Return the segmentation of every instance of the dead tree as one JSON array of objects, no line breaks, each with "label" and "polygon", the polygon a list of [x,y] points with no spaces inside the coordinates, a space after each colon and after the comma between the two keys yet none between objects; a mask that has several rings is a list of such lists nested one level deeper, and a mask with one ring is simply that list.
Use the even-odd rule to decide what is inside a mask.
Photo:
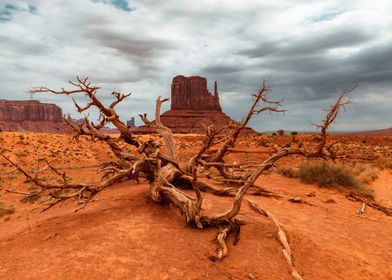
[{"label": "dead tree", "polygon": [[254,99],[252,105],[248,111],[246,116],[239,124],[235,124],[228,136],[222,143],[218,149],[215,154],[202,156],[199,159],[199,163],[205,167],[213,167],[217,168],[221,175],[226,179],[242,179],[242,176],[236,176],[227,172],[224,162],[224,157],[228,152],[229,148],[234,148],[240,135],[240,134],[247,125],[254,114],[259,114],[263,112],[277,112],[281,113],[286,111],[286,110],[278,108],[282,106],[283,99],[274,101],[269,100],[267,96],[270,90],[265,81],[263,81],[262,87],[259,88],[257,92],[253,93],[252,96]]},{"label": "dead tree", "polygon": [[322,124],[313,124],[316,128],[320,129],[320,133],[321,139],[316,151],[313,152],[307,155],[309,157],[314,157],[326,159],[336,159],[336,154],[332,151],[333,146],[337,144],[338,140],[328,145],[327,144],[328,130],[331,124],[335,121],[341,108],[345,109],[345,106],[351,103],[351,98],[347,95],[356,88],[355,86],[349,89],[344,89],[339,96],[334,104],[330,106],[325,117]]},{"label": "dead tree", "polygon": [[[62,178],[62,183],[54,184],[43,182],[37,177],[32,176],[2,152],[0,154],[31,181],[37,185],[38,189],[25,195],[42,195],[48,197],[48,209],[62,201],[73,198],[83,207],[100,191],[122,180],[137,180],[141,174],[145,177],[149,184],[149,193],[153,201],[159,202],[168,201],[178,208],[188,224],[198,228],[215,227],[219,229],[217,237],[218,247],[217,254],[209,258],[214,261],[220,261],[227,255],[228,249],[225,241],[230,234],[234,234],[234,243],[238,242],[242,222],[236,218],[244,199],[248,201],[248,205],[258,213],[263,213],[272,219],[279,229],[279,239],[284,247],[284,253],[293,275],[297,279],[301,279],[300,275],[295,269],[292,262],[290,250],[282,228],[272,214],[258,206],[247,198],[247,194],[256,193],[273,197],[283,197],[255,186],[255,182],[265,171],[269,169],[280,159],[294,154],[303,156],[322,157],[329,156],[324,153],[325,142],[314,152],[310,153],[300,148],[285,148],[277,152],[262,162],[254,169],[241,176],[228,172],[225,163],[224,158],[236,144],[240,134],[254,114],[265,112],[285,112],[280,108],[282,100],[272,101],[267,98],[268,88],[264,81],[262,86],[253,96],[253,101],[251,106],[242,122],[234,126],[226,138],[222,138],[219,128],[208,127],[200,149],[184,164],[179,162],[174,139],[171,131],[163,125],[160,119],[161,104],[169,100],[158,97],[156,104],[155,121],[150,121],[145,114],[140,116],[144,123],[157,131],[162,137],[162,143],[155,140],[142,141],[128,129],[126,125],[119,118],[114,107],[130,95],[113,92],[114,101],[107,107],[102,104],[97,96],[98,87],[92,85],[87,78],[83,79],[77,78],[77,82],[69,82],[74,88],[70,90],[63,89],[53,90],[46,87],[32,88],[30,94],[47,93],[64,95],[83,94],[89,99],[88,103],[82,107],[73,99],[76,109],[81,113],[93,107],[97,108],[100,113],[99,123],[95,124],[86,117],[81,125],[76,125],[68,121],[77,136],[85,135],[107,143],[117,157],[118,161],[107,165],[103,168],[104,176],[101,182],[95,185],[89,184],[68,182],[66,174],[58,170],[47,162],[48,167]],[[233,197],[232,205],[225,211],[207,215],[203,213],[203,192],[208,192],[216,195]],[[205,177],[201,171],[210,167],[215,168],[222,177],[239,181],[240,187],[222,188],[216,181]],[[327,116],[322,127],[322,135],[326,138],[326,131],[328,127],[335,119],[340,107],[348,104],[341,100],[348,92],[344,91]],[[118,140],[101,134],[98,130],[105,126],[110,121],[121,133]],[[120,140],[134,147],[138,153],[138,157],[128,154],[116,143]],[[214,154],[208,151],[215,145],[219,146]],[[188,191],[183,190],[188,187]]]}]

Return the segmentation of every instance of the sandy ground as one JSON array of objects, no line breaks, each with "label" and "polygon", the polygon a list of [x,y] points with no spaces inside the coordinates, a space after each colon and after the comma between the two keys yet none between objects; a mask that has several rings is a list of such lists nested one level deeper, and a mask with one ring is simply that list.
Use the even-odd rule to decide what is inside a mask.
[{"label": "sandy ground", "polygon": [[[75,206],[72,200],[41,213],[42,205],[19,203],[17,194],[2,194],[0,200],[14,204],[16,211],[8,220],[0,218],[0,279],[220,279],[292,279],[282,252],[282,248],[276,237],[276,227],[269,219],[257,214],[244,204],[238,218],[246,222],[242,229],[239,243],[234,247],[229,241],[229,255],[220,263],[214,264],[207,257],[215,253],[215,239],[217,232],[215,228],[199,230],[186,225],[178,210],[169,205],[163,206],[152,202],[148,196],[148,185],[144,183],[123,182],[101,192],[84,210],[74,213]],[[283,199],[259,197],[250,198],[274,214],[287,232],[296,267],[305,279],[392,279],[392,218],[367,207],[364,215],[359,215],[355,212],[361,207],[360,203],[349,201],[337,190],[323,189],[311,184],[304,184],[296,179],[289,179],[273,173],[259,178],[257,184],[269,190],[290,196],[300,196],[306,203],[296,204]],[[61,157],[70,158],[78,148],[84,159],[78,158],[78,164],[87,166],[96,163],[98,159],[110,157],[107,150],[97,144],[83,149],[71,143],[60,142],[58,149]],[[376,201],[392,207],[392,173],[384,170],[370,186],[374,190]],[[222,211],[230,207],[231,199],[206,195],[204,207],[208,211]],[[0,175],[2,189],[26,187],[18,174]],[[96,170],[87,168],[82,170],[68,170],[71,175],[93,181]],[[254,153],[248,160],[256,159],[261,153]],[[64,159],[57,157],[52,161],[60,163]],[[62,154],[65,148],[70,150],[71,154]],[[23,161],[22,157],[15,156],[16,160]],[[236,154],[233,159],[243,157]],[[11,169],[3,164],[4,170]]]}]

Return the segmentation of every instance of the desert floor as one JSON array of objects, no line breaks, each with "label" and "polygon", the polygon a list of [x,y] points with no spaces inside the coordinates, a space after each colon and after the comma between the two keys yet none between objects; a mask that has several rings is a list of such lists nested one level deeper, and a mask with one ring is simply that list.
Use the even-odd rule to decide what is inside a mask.
[{"label": "desert floor", "polygon": [[[75,203],[69,200],[42,213],[44,206],[39,203],[20,203],[22,196],[5,190],[28,190],[32,185],[3,159],[0,159],[0,200],[4,204],[13,206],[16,212],[0,219],[0,279],[248,279],[293,279],[282,253],[282,247],[277,238],[275,225],[267,218],[256,213],[244,204],[238,217],[247,223],[241,229],[240,241],[235,247],[229,242],[229,255],[220,263],[213,263],[207,258],[215,252],[216,228],[199,230],[186,225],[178,210],[169,205],[160,205],[151,201],[148,196],[148,184],[142,179],[140,184],[133,182],[123,182],[103,190],[82,210],[74,213]],[[288,200],[256,196],[249,197],[273,213],[287,233],[296,267],[304,279],[392,279],[392,217],[367,206],[363,215],[356,214],[362,203],[348,200],[340,189],[321,188],[314,184],[305,184],[297,179],[288,179],[274,170],[258,179],[257,184],[271,191],[292,197],[301,197],[304,203],[293,203]],[[92,142],[84,138],[74,142],[71,136],[64,135],[2,132],[1,144],[11,158],[27,169],[34,169],[37,155],[46,158],[55,166],[63,170],[76,181],[98,182],[100,178],[97,164],[101,161],[114,160],[114,156],[104,143]],[[342,141],[337,147],[342,162],[348,165],[373,162],[392,158],[392,137],[348,137],[340,136]],[[285,146],[292,136],[274,137],[244,138],[228,159],[233,162],[245,161],[258,164],[278,147]],[[392,207],[392,169],[383,169],[368,187],[374,191],[375,200],[385,206]],[[195,135],[177,135],[176,140],[182,158],[186,158],[196,147],[200,137]],[[230,207],[232,199],[206,194],[204,206],[206,212],[226,209]],[[281,166],[293,166],[303,160],[296,157],[277,162]],[[46,180],[57,180],[53,173],[46,171],[38,175]],[[309,134],[309,146],[315,136]]]}]

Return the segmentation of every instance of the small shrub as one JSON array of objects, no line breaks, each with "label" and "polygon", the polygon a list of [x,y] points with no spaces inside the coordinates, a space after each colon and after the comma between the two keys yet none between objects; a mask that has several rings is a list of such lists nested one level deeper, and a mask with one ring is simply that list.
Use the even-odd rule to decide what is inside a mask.
[{"label": "small shrub", "polygon": [[377,178],[380,171],[380,169],[369,164],[363,164],[355,167],[355,174],[356,174],[359,181],[363,184],[368,184],[375,180]]},{"label": "small shrub", "polygon": [[285,131],[281,129],[277,131],[277,133],[279,136],[283,136],[285,133]]},{"label": "small shrub", "polygon": [[25,203],[34,203],[38,201],[41,197],[39,194],[33,194],[35,195],[25,196],[27,197],[22,197],[20,200],[20,202]]},{"label": "small shrub", "polygon": [[376,173],[362,173],[363,175],[359,176],[356,170],[343,165],[324,161],[315,161],[313,162],[306,162],[301,164],[297,170],[291,168],[291,172],[287,170],[281,173],[287,177],[300,179],[306,183],[317,183],[321,187],[336,187],[341,186],[355,189],[370,197],[374,196],[371,190],[363,186],[370,181],[363,179],[368,177],[376,178]]},{"label": "small shrub", "polygon": [[265,147],[269,147],[269,143],[264,139],[261,139],[257,144],[258,146]]},{"label": "small shrub", "polygon": [[321,137],[317,136],[313,136],[311,139],[312,142],[317,142],[315,143],[321,142]]},{"label": "small shrub", "polygon": [[349,187],[358,188],[360,184],[356,177],[354,173],[349,167],[325,161],[315,161],[313,162],[306,162],[301,164],[297,172],[297,177],[303,181],[307,183],[316,183],[320,186],[325,187],[330,187],[345,186]]},{"label": "small shrub", "polygon": [[298,143],[299,142],[296,136],[297,135],[292,135],[291,138],[291,142],[294,143]]},{"label": "small shrub", "polygon": [[14,207],[11,205],[6,205],[2,202],[0,200],[0,218],[13,214],[15,211]]},{"label": "small shrub", "polygon": [[387,169],[392,169],[392,160],[379,160],[372,163],[373,166],[382,170]]},{"label": "small shrub", "polygon": [[297,178],[297,170],[293,168],[287,168],[283,167],[279,169],[279,173],[286,177],[291,178]]}]

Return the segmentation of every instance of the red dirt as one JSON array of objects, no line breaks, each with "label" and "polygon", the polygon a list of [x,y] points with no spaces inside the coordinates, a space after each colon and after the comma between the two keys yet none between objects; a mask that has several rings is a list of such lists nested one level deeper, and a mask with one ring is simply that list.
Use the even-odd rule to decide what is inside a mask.
[{"label": "red dirt", "polygon": [[[242,229],[239,243],[234,247],[229,241],[229,254],[221,263],[215,264],[209,261],[208,256],[214,254],[217,230],[215,228],[200,230],[187,226],[177,210],[170,206],[162,206],[151,201],[148,197],[148,187],[145,183],[139,184],[124,182],[103,191],[83,210],[73,214],[74,203],[68,202],[41,213],[42,206],[38,204],[24,204],[17,202],[18,195],[2,193],[1,200],[14,204],[16,211],[8,221],[0,219],[0,279],[221,279],[292,279],[282,252],[282,247],[276,238],[276,228],[269,219],[257,214],[244,204],[238,218],[246,222]],[[368,207],[363,215],[355,214],[361,205],[346,199],[339,191],[332,189],[323,189],[272,173],[259,178],[257,184],[267,189],[282,194],[301,197],[306,203],[296,204],[285,200],[261,197],[250,198],[273,213],[286,231],[293,253],[295,266],[305,279],[392,279],[392,228],[391,224],[392,218]],[[63,160],[70,159],[71,163],[64,164],[86,165],[111,157],[104,145],[83,143],[81,157],[73,159],[69,154],[62,152],[67,148],[74,152],[78,146],[49,134],[45,139],[53,147],[57,147],[59,156],[53,160],[58,164]],[[392,206],[392,173],[384,170],[370,186],[375,192],[375,199],[387,206]],[[205,207],[207,211],[226,210],[230,205],[231,199],[206,195]],[[22,177],[13,173],[12,177],[1,174],[3,189],[21,187]],[[88,180],[95,180],[94,169],[68,170],[71,175]],[[265,156],[261,153],[247,154],[246,159],[252,160]],[[244,159],[244,154],[234,153],[231,159],[236,160]],[[24,145],[21,149],[27,153],[31,152],[31,147]],[[184,143],[184,149],[193,144],[191,139]],[[247,149],[246,143],[239,148],[243,151]]]}]

